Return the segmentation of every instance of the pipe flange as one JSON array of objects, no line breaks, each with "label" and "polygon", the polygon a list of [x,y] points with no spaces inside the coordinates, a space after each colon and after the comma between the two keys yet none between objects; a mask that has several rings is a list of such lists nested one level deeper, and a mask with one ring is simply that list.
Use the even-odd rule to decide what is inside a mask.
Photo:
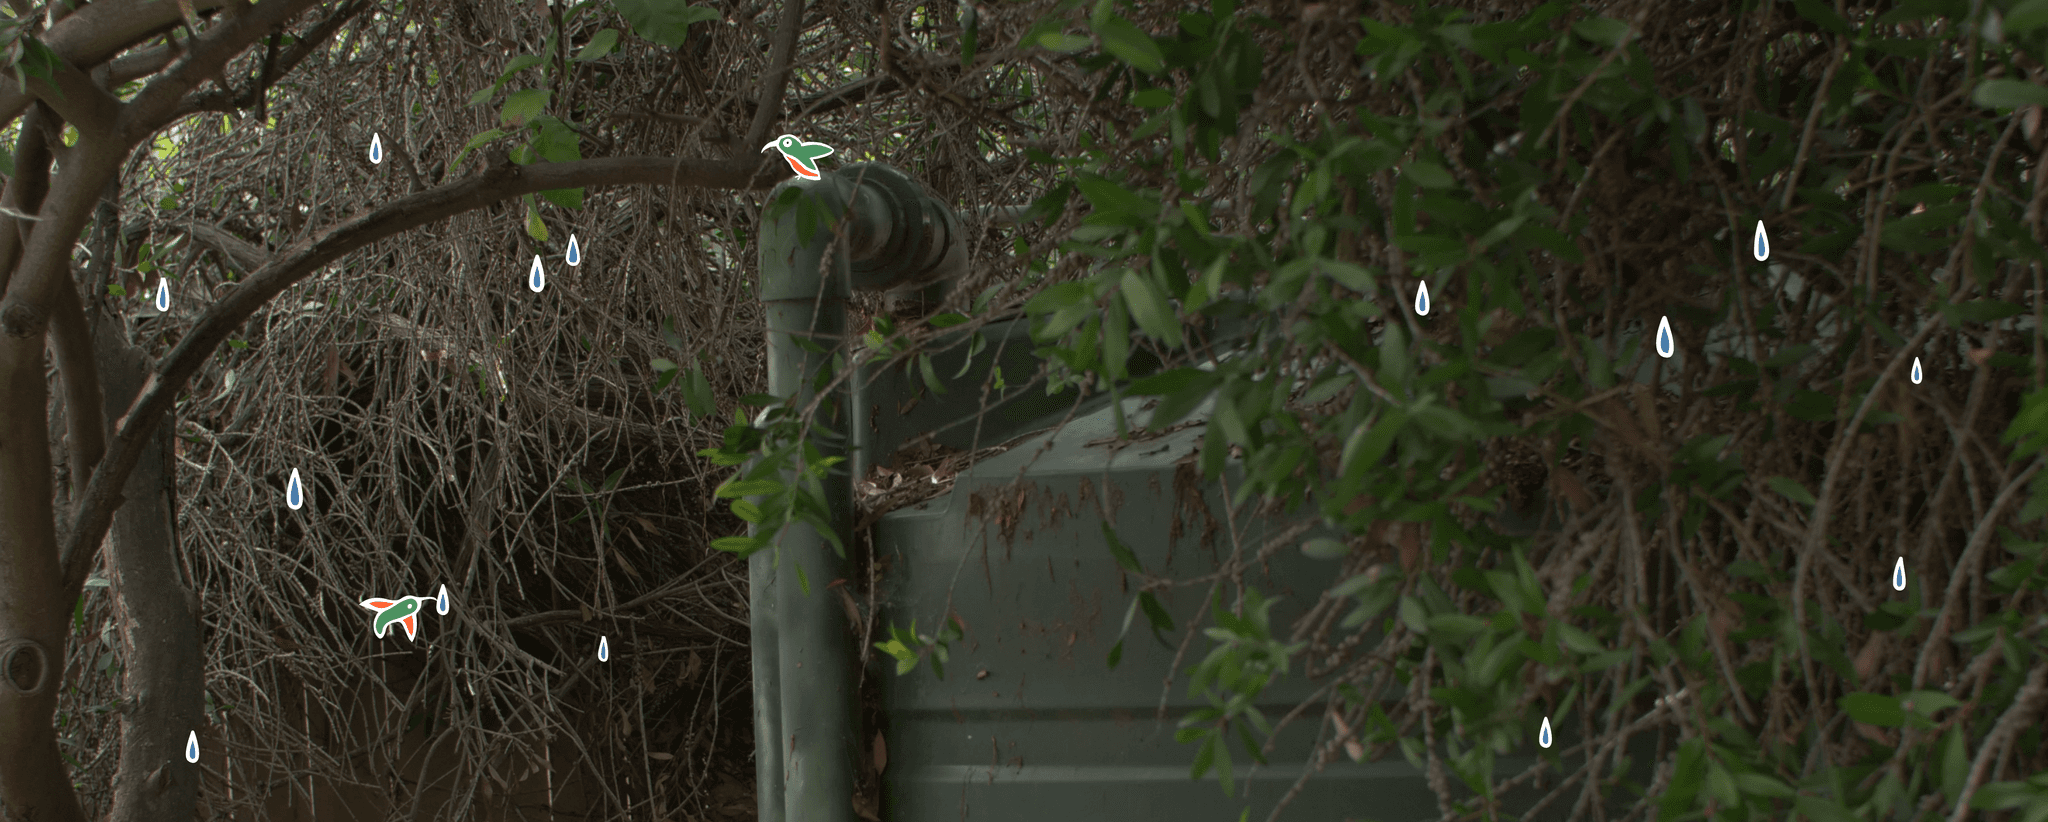
[{"label": "pipe flange", "polygon": [[838,173],[845,179],[858,182],[889,214],[889,232],[867,257],[851,260],[851,275],[853,288],[862,292],[888,290],[915,276],[924,262],[931,238],[924,206],[929,197],[916,183],[899,171],[883,164],[863,162],[846,165]]}]

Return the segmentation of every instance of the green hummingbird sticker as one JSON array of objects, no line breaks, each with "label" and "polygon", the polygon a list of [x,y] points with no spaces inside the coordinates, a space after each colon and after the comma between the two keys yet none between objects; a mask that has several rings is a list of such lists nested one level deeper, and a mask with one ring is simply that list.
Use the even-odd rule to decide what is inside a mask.
[{"label": "green hummingbird sticker", "polygon": [[382,598],[372,598],[361,601],[360,605],[375,612],[372,628],[375,637],[383,638],[393,625],[401,626],[409,641],[416,641],[418,617],[427,602],[434,602],[438,613],[445,615],[449,609],[447,590],[444,584],[436,597],[404,596],[390,599]]},{"label": "green hummingbird sticker", "polygon": [[806,142],[794,135],[786,134],[765,145],[762,152],[774,147],[781,153],[798,176],[811,180],[820,179],[821,173],[817,165],[817,160],[834,152],[834,148],[822,143]]}]

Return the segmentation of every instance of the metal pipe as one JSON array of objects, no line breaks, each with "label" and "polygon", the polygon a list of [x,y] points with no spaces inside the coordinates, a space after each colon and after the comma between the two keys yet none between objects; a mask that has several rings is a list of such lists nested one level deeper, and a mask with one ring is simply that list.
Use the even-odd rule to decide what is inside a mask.
[{"label": "metal pipe", "polygon": [[[853,289],[902,291],[923,288],[958,275],[965,263],[963,236],[951,211],[900,173],[883,165],[853,164],[815,180],[791,179],[770,193],[761,236],[761,297],[766,312],[769,392],[805,408],[816,397],[819,373],[830,366],[846,338],[846,303]],[[847,561],[822,534],[803,522],[787,525],[777,544],[750,557],[758,788],[762,822],[854,822],[858,727],[856,640],[845,609],[826,590],[831,581],[847,578]],[[810,439],[824,457],[845,456],[850,445],[844,392],[821,401]],[[852,480],[847,462],[839,464],[823,481],[828,520],[842,538],[850,536]]]}]

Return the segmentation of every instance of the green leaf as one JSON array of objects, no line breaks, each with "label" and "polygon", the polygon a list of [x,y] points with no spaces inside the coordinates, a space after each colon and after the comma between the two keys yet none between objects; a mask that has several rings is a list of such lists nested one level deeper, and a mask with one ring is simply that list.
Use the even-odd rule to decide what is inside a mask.
[{"label": "green leaf", "polygon": [[1131,94],[1130,103],[1136,107],[1152,109],[1164,108],[1172,105],[1176,99],[1169,90],[1157,88],[1150,88],[1136,91]]},{"label": "green leaf", "polygon": [[543,113],[551,95],[551,91],[544,89],[524,89],[511,93],[507,98],[501,109],[500,119],[502,124],[516,128],[522,127]]},{"label": "green leaf", "polygon": [[760,507],[749,501],[741,499],[732,501],[730,508],[733,513],[741,519],[752,524],[761,524],[764,520],[764,513]]},{"label": "green leaf", "polygon": [[1152,628],[1156,637],[1163,643],[1165,642],[1164,634],[1174,630],[1174,623],[1171,617],[1153,593],[1146,591],[1139,594],[1138,601]]},{"label": "green leaf", "polygon": [[1145,333],[1173,348],[1178,348],[1182,343],[1180,322],[1165,297],[1147,277],[1134,270],[1126,270],[1121,280],[1121,289],[1131,314]]},{"label": "green leaf", "polygon": [[697,367],[692,367],[683,381],[682,389],[685,401],[692,413],[700,419],[710,417],[716,410],[714,393],[702,369]]},{"label": "green leaf", "polygon": [[465,156],[471,151],[494,140],[506,136],[507,132],[494,128],[478,134],[471,138],[458,153],[449,166],[451,170],[459,167]]},{"label": "green leaf", "polygon": [[1087,37],[1057,32],[1047,32],[1040,35],[1037,39],[1037,45],[1050,50],[1068,53],[1079,51],[1088,47],[1090,43]]},{"label": "green leaf", "polygon": [[1804,505],[1810,507],[1816,504],[1817,500],[1800,482],[1787,477],[1775,476],[1768,479],[1767,483],[1771,488],[1787,498]]},{"label": "green leaf", "polygon": [[1130,66],[1149,74],[1156,74],[1164,69],[1164,55],[1152,38],[1130,21],[1111,13],[1107,18],[1096,22],[1093,27],[1097,35],[1102,39],[1104,48]]},{"label": "green leaf", "polygon": [[1621,20],[1600,17],[1583,20],[1573,26],[1573,31],[1593,43],[1610,48],[1618,47],[1629,30],[1628,24]]},{"label": "green leaf", "polygon": [[537,208],[529,195],[525,227],[531,238],[539,242],[546,242],[549,235],[547,229],[538,212]]},{"label": "green leaf", "polygon": [[569,162],[582,159],[580,152],[580,135],[558,119],[550,117],[540,119],[540,126],[534,142],[535,149],[542,158],[550,162]]},{"label": "green leaf", "polygon": [[1884,727],[1897,727],[1904,724],[1905,713],[1898,698],[1874,693],[1858,692],[1843,696],[1840,700],[1841,707],[1856,721],[1869,725]]},{"label": "green leaf", "polygon": [[1773,798],[1792,798],[1796,793],[1782,781],[1764,774],[1748,773],[1734,775],[1734,781],[1743,794]]},{"label": "green leaf", "polygon": [[719,487],[714,493],[717,498],[734,499],[752,496],[763,496],[775,494],[785,487],[782,483],[772,480],[733,480]]},{"label": "green leaf", "polygon": [[1373,427],[1358,426],[1347,441],[1340,459],[1340,470],[1346,481],[1357,481],[1363,479],[1368,469],[1378,464],[1392,445],[1396,435],[1407,421],[1407,414],[1399,409],[1389,409]]},{"label": "green leaf", "polygon": [[1130,225],[1139,225],[1151,220],[1158,212],[1158,207],[1152,202],[1108,179],[1097,175],[1083,173],[1076,177],[1076,185],[1095,210],[1105,220]]},{"label": "green leaf", "polygon": [[745,555],[765,547],[766,542],[760,538],[741,536],[730,536],[712,540],[711,547],[715,550],[730,552]]},{"label": "green leaf", "polygon": [[1455,186],[1455,179],[1447,169],[1440,165],[1429,161],[1417,160],[1407,165],[1403,172],[1408,178],[1424,188],[1437,189],[1446,189]]},{"label": "green leaf", "polygon": [[1953,321],[1962,322],[1990,322],[2018,315],[2025,311],[2024,307],[2014,303],[1990,300],[1974,300],[1960,303],[1942,305],[1943,313]]},{"label": "green leaf", "polygon": [[1119,538],[1108,522],[1103,521],[1101,527],[1107,546],[1118,565],[1133,574],[1143,574],[1140,565],[1134,554],[1130,550]]},{"label": "green leaf", "polygon": [[1797,796],[1794,801],[1799,815],[1814,822],[1859,822],[1859,818],[1838,801],[1830,798],[1810,796]]},{"label": "green leaf", "polygon": [[1302,552],[1309,557],[1316,559],[1329,560],[1340,559],[1350,553],[1350,546],[1344,542],[1333,538],[1322,537],[1309,540],[1302,545]]},{"label": "green leaf", "polygon": [[720,20],[721,16],[714,8],[688,5],[687,0],[613,0],[613,6],[630,25],[636,35],[670,49],[679,48],[686,40],[688,27],[694,23]]},{"label": "green leaf", "polygon": [[522,54],[513,58],[508,64],[498,81],[501,84],[507,81],[518,72],[545,63],[544,59],[538,55],[528,54]]},{"label": "green leaf", "polygon": [[2048,88],[2026,81],[1995,78],[1982,81],[1973,93],[1972,98],[1977,105],[1993,108],[2019,108],[2031,105],[2048,105]]},{"label": "green leaf", "polygon": [[1921,716],[1930,717],[1935,713],[1945,709],[1959,707],[1962,703],[1945,692],[1937,691],[1915,691],[1908,693],[1901,698],[1901,706]]},{"label": "green leaf", "polygon": [[2004,34],[2010,36],[2023,34],[2048,24],[2048,0],[2023,0],[2007,11],[2001,23]]},{"label": "green leaf", "polygon": [[574,59],[580,62],[595,60],[603,57],[615,49],[620,33],[615,29],[608,28],[600,31],[590,39],[583,48],[579,50]]}]

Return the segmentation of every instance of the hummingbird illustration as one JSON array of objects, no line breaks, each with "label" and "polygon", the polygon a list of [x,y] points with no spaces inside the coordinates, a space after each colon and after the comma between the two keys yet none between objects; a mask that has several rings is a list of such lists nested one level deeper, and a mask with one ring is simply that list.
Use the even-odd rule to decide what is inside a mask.
[{"label": "hummingbird illustration", "polygon": [[375,598],[363,600],[360,605],[375,612],[372,629],[375,637],[382,638],[394,623],[402,626],[409,641],[416,641],[417,617],[426,602],[433,601],[430,597],[404,596],[394,599]]},{"label": "hummingbird illustration", "polygon": [[801,177],[812,180],[821,179],[816,160],[833,153],[835,149],[822,143],[806,142],[792,134],[786,134],[763,146],[762,152],[772,147],[779,150],[792,168]]}]

